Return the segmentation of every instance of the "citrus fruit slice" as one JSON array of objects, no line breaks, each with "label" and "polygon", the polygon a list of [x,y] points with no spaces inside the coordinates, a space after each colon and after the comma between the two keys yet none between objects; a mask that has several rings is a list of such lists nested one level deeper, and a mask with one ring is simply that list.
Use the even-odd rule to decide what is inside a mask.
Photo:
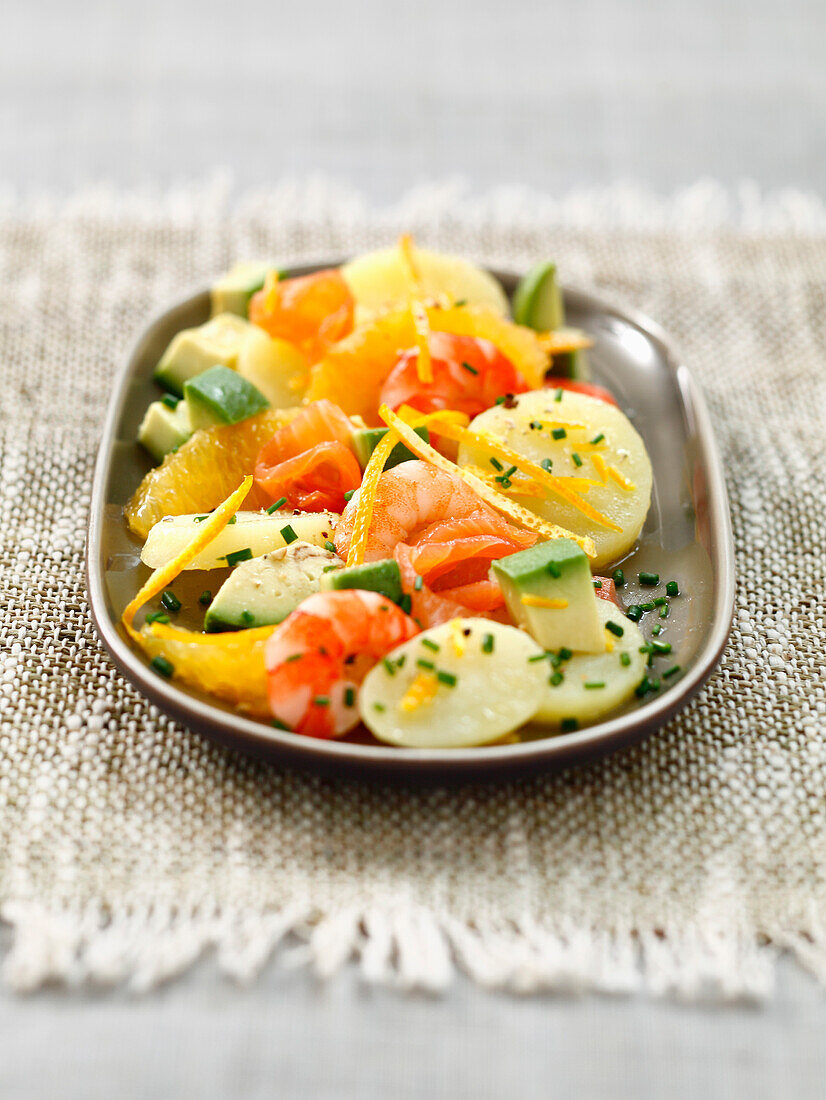
[{"label": "citrus fruit slice", "polygon": [[[416,344],[416,331],[413,316],[409,308],[389,310],[362,326],[330,348],[326,355],[311,368],[311,378],[307,397],[310,401],[328,397],[350,415],[360,415],[369,425],[379,424],[378,409],[382,385],[396,364],[401,353]],[[537,333],[504,318],[488,306],[454,306],[447,308],[427,307],[427,319],[431,330],[487,339],[510,361],[532,387],[541,386],[548,363],[548,356]]]},{"label": "citrus fruit slice", "polygon": [[[168,515],[208,512],[219,504],[238,484],[244,476],[253,472],[259,451],[275,432],[295,415],[300,409],[283,409],[266,411],[234,425],[199,430],[175,452],[167,455],[163,463],[150,471],[144,478],[125,510],[127,522],[132,532],[144,539],[157,521]],[[260,489],[253,487],[245,501],[246,508],[253,510],[264,506],[270,501]]]}]

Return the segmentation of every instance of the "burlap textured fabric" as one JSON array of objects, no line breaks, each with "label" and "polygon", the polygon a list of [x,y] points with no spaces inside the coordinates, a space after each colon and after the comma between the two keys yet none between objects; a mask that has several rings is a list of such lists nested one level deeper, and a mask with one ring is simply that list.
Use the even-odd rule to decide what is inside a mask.
[{"label": "burlap textured fabric", "polygon": [[[90,194],[59,206],[0,205],[0,363],[2,450],[0,484],[0,903],[14,934],[4,969],[6,982],[23,990],[47,980],[152,983],[180,971],[211,946],[230,973],[249,976],[270,956],[302,958],[326,975],[353,956],[369,979],[439,988],[459,965],[481,983],[524,989],[580,987],[731,996],[769,991],[775,951],[787,947],[826,982],[826,697],[823,648],[826,599],[826,232],[822,216],[790,206],[774,220],[746,213],[736,229],[705,195],[658,208],[624,196],[575,196],[562,206],[510,194],[472,203],[434,189],[380,215],[323,188],[287,188],[229,207],[209,192],[193,190],[152,202]],[[646,311],[669,329],[705,390],[725,460],[740,572],[734,630],[721,669],[685,713],[636,749],[557,776],[497,785],[418,791],[320,779],[267,767],[216,748],[160,715],[115,671],[96,640],[83,591],[83,553],[91,474],[113,373],[152,314],[241,257],[269,256],[281,263],[345,254],[392,240],[402,227],[424,242],[508,267],[553,255],[567,280]]]}]

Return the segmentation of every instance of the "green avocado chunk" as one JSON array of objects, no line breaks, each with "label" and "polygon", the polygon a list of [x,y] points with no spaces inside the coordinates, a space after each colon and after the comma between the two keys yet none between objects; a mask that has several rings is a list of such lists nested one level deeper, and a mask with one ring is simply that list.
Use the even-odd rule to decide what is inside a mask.
[{"label": "green avocado chunk", "polygon": [[184,383],[184,394],[193,430],[220,424],[224,425],[237,423],[269,407],[269,402],[257,388],[235,371],[221,365],[216,365]]},{"label": "green avocado chunk", "polygon": [[[509,613],[517,624],[525,629],[548,651],[564,647],[577,652],[603,652],[606,645],[598,614],[588,558],[578,544],[568,539],[552,539],[493,562],[493,571],[500,583]],[[541,606],[540,601],[558,601],[559,606]]]},{"label": "green avocado chunk", "polygon": [[155,369],[154,378],[162,387],[181,397],[184,383],[217,363],[235,369],[241,343],[253,327],[249,322],[231,313],[222,313],[199,327],[183,330],[173,338]]},{"label": "green avocado chunk", "polygon": [[305,599],[318,591],[325,569],[335,569],[344,565],[336,554],[308,542],[296,541],[290,545],[243,562],[236,567],[215,595],[205,615],[204,624],[206,632],[234,630],[281,623]]},{"label": "green avocado chunk", "polygon": [[211,308],[213,317],[222,313],[231,313],[246,319],[248,315],[249,301],[253,294],[263,288],[269,266],[263,263],[249,262],[240,262],[211,286]]},{"label": "green avocado chunk", "polygon": [[[373,452],[387,432],[388,428],[369,428],[356,430],[352,437],[353,448],[357,459],[362,469],[365,468]],[[417,458],[403,443],[399,442],[391,451],[385,464],[384,468],[389,469],[403,462]],[[414,429],[416,434],[425,442],[430,442],[428,427],[422,426]]]},{"label": "green avocado chunk", "polygon": [[192,434],[193,430],[189,417],[189,412],[185,402],[179,402],[174,409],[160,399],[150,404],[138,430],[138,440],[146,449],[156,462],[161,462],[166,454],[183,444]]},{"label": "green avocado chunk", "polygon": [[[519,282],[513,298],[514,321],[541,332],[558,330],[565,326],[565,314],[562,294],[556,276],[556,265],[549,261],[543,261],[532,268]],[[559,376],[576,380],[589,380],[590,370],[587,354],[583,349],[555,354],[552,358],[551,373]]]},{"label": "green avocado chunk", "polygon": [[321,590],[360,589],[380,593],[395,603],[401,603],[404,594],[399,566],[395,560],[389,559],[344,568],[324,574],[321,580]]}]

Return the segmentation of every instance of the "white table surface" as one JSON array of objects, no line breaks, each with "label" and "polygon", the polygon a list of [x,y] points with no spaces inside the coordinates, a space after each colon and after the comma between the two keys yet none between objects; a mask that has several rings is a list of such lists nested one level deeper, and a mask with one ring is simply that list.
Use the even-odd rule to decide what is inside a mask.
[{"label": "white table surface", "polygon": [[[121,185],[163,184],[202,176],[219,164],[232,168],[236,188],[269,184],[285,173],[323,172],[385,202],[421,179],[461,174],[479,191],[495,183],[518,182],[554,191],[634,177],[664,192],[708,175],[731,185],[748,176],[765,188],[791,185],[826,192],[826,4],[821,0],[649,0],[552,3],[496,0],[319,2],[144,0],[136,5],[97,0],[5,4],[0,37],[0,187],[66,189],[105,179]],[[22,1001],[0,992],[0,1097],[5,1100],[52,1098],[329,1097],[546,1097],[625,1098],[822,1097],[826,1092],[826,1000],[790,963],[780,966],[777,998],[765,1009],[727,1009],[591,997],[518,1000],[479,991],[462,979],[444,999],[407,998],[362,987],[352,972],[324,988],[302,974],[268,972],[253,989],[237,990],[205,964],[184,980],[145,999],[51,991]]]}]

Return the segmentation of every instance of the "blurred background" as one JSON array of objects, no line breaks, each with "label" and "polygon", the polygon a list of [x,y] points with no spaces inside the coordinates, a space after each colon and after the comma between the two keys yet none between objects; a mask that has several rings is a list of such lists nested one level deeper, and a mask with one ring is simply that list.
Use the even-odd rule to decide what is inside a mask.
[{"label": "blurred background", "polygon": [[709,175],[730,186],[748,177],[767,189],[792,184],[822,191],[826,188],[826,4],[821,0],[580,0],[564,3],[535,0],[414,0],[305,1],[253,0],[232,4],[200,0],[145,0],[130,4],[99,0],[40,0],[5,5],[0,43],[0,180],[17,188],[69,189],[90,181],[156,186],[205,176],[218,165],[230,168],[235,189],[272,184],[279,176],[321,173],[356,187],[375,201],[388,201],[424,178],[465,177],[475,191],[499,183],[518,183],[558,193],[573,187],[636,178],[663,193]]}]

